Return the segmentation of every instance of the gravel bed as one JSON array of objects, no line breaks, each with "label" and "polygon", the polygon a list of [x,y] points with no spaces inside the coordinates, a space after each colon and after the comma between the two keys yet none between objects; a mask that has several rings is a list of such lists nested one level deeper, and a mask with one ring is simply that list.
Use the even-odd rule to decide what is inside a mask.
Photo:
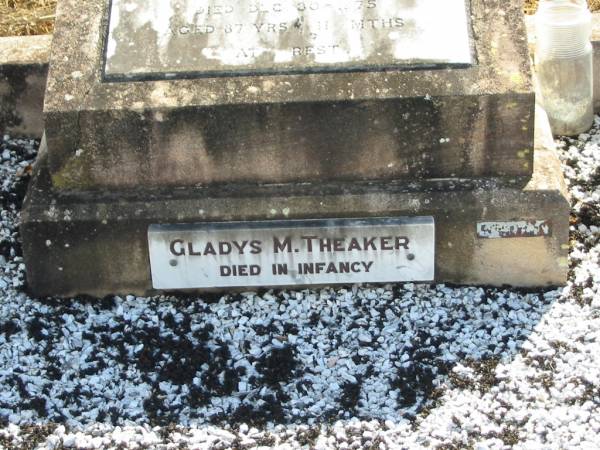
[{"label": "gravel bed", "polygon": [[207,449],[300,448],[382,449],[400,448],[479,449],[600,448],[600,132],[599,118],[593,130],[576,140],[560,140],[559,150],[573,199],[571,269],[569,284],[560,290],[542,292],[435,285],[348,286],[316,290],[252,292],[221,297],[110,297],[100,301],[82,298],[68,300],[38,299],[28,297],[18,231],[19,213],[38,143],[2,137],[0,152],[0,448],[116,448],[190,448]]}]

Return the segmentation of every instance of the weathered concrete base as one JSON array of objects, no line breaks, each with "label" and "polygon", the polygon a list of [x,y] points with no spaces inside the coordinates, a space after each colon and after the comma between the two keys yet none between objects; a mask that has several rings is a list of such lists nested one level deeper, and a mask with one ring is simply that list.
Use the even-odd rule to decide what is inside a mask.
[{"label": "weathered concrete base", "polygon": [[[566,281],[567,269],[569,204],[558,159],[553,149],[547,121],[538,113],[537,149],[535,156],[535,172],[532,180],[510,183],[493,180],[442,180],[419,186],[393,183],[337,184],[324,186],[296,185],[185,189],[180,190],[105,194],[58,194],[50,188],[46,154],[41,155],[25,204],[22,227],[26,263],[30,288],[37,295],[63,295],[87,294],[97,296],[120,293],[145,294],[152,293],[146,230],[150,224],[278,219],[433,215],[436,221],[436,281],[462,284],[509,285],[524,287],[559,285]],[[548,221],[551,231],[551,236],[486,239],[477,236],[477,222]]]}]

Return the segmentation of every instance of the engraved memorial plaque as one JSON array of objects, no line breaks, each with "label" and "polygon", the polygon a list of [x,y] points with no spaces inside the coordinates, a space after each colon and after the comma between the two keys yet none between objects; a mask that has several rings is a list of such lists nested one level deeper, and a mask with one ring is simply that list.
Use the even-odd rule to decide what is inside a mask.
[{"label": "engraved memorial plaque", "polygon": [[435,262],[435,227],[433,217],[397,218],[322,220],[272,221],[240,223],[214,223],[191,225],[151,225],[148,235],[153,287],[157,289],[184,289],[199,288],[303,285],[372,282],[428,281],[434,280]]},{"label": "engraved memorial plaque", "polygon": [[353,71],[445,66],[464,66],[472,63],[468,0],[169,0],[112,0],[106,49],[105,78],[109,80],[130,79],[164,79],[224,75]]}]

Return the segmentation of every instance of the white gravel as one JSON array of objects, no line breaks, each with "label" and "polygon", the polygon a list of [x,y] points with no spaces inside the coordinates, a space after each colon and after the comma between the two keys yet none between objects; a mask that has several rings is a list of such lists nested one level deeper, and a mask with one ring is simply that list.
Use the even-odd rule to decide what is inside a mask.
[{"label": "white gravel", "polygon": [[276,291],[211,298],[109,298],[99,301],[81,298],[63,301],[27,297],[18,232],[19,209],[36,143],[3,138],[0,148],[0,424],[0,448],[239,448],[338,448],[342,449],[433,448],[532,448],[600,448],[600,119],[595,128],[577,140],[564,140],[560,150],[573,199],[571,274],[568,286],[558,291],[532,293],[482,288],[414,285],[364,286],[301,291]]}]

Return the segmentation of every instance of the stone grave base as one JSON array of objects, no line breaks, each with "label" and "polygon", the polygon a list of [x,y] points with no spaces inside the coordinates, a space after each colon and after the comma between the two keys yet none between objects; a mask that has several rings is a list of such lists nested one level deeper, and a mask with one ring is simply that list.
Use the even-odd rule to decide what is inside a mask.
[{"label": "stone grave base", "polygon": [[565,284],[568,270],[569,214],[570,208],[566,188],[544,111],[537,111],[535,166],[532,179],[435,180],[424,183],[339,183],[312,185],[228,186],[118,192],[57,193],[50,185],[45,148],[43,144],[25,203],[21,228],[29,287],[33,294],[69,296],[84,294],[99,297],[111,294],[152,294],[147,232],[150,224],[328,218],[434,216],[436,228],[436,282],[476,285],[535,287]]}]

